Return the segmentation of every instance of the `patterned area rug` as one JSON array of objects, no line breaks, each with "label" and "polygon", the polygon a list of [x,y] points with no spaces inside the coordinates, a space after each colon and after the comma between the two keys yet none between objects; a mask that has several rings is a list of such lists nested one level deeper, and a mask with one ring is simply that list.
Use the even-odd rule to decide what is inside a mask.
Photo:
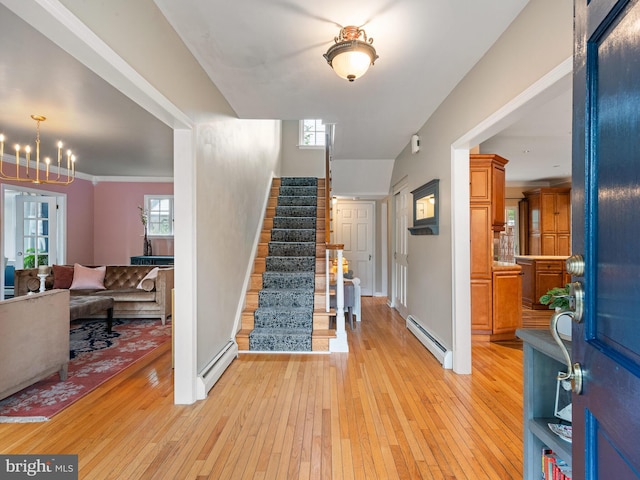
[{"label": "patterned area rug", "polygon": [[0,423],[35,422],[47,420],[129,366],[171,339],[171,326],[169,321],[163,326],[159,320],[131,319],[133,320],[114,320],[112,333],[107,333],[105,320],[100,320],[82,323],[70,330],[70,359],[67,381],[61,382],[57,373],[5,399],[0,402]]}]

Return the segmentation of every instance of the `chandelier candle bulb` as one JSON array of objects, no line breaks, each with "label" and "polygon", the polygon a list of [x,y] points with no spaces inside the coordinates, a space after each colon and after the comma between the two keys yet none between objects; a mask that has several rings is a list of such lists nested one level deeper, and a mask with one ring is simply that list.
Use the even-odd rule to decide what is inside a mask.
[{"label": "chandelier candle bulb", "polygon": [[57,145],[58,147],[58,154],[57,167],[58,165],[57,173],[57,177],[59,180],[60,176],[60,171],[62,155],[62,148],[63,144],[60,140]]},{"label": "chandelier candle bulb", "polygon": [[28,178],[29,174],[29,172],[30,156],[31,148],[28,144],[25,148],[26,156],[26,175]]},{"label": "chandelier candle bulb", "polygon": [[3,169],[4,163],[4,135],[0,135],[0,180],[4,180],[20,182],[29,182],[37,184],[44,183],[62,185],[68,185],[75,180],[75,157],[70,150],[66,150],[67,158],[67,165],[66,180],[62,177],[61,173],[63,141],[58,141],[56,144],[58,150],[57,155],[57,177],[50,179],[50,168],[51,160],[49,156],[44,159],[46,173],[44,179],[40,179],[40,123],[46,120],[46,117],[39,115],[31,115],[31,117],[37,124],[36,128],[35,165],[36,173],[34,178],[29,175],[31,146],[25,146],[25,157],[26,162],[25,169],[26,177],[21,177],[20,170],[20,145],[15,145],[16,172],[14,176],[6,174]]}]

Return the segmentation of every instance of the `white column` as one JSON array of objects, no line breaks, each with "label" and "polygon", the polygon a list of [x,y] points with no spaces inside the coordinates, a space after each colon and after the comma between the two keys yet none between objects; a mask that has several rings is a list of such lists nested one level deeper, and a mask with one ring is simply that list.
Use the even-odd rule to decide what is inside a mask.
[{"label": "white column", "polygon": [[325,271],[326,279],[326,312],[330,312],[330,250],[326,248],[326,267]]},{"label": "white column", "polygon": [[337,252],[337,267],[336,276],[337,280],[336,289],[336,338],[330,340],[330,352],[347,352],[349,351],[345,326],[344,305],[344,283],[342,266],[343,258],[343,250],[339,249]]}]

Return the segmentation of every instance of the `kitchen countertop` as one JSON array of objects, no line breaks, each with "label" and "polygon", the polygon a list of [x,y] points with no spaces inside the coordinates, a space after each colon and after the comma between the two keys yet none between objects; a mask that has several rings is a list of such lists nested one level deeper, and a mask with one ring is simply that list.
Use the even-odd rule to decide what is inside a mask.
[{"label": "kitchen countertop", "polygon": [[535,260],[565,260],[569,257],[567,256],[561,256],[539,255],[516,255],[515,257],[516,259]]},{"label": "kitchen countertop", "polygon": [[494,261],[492,266],[493,271],[500,271],[521,270],[521,266],[514,263],[511,263]]}]

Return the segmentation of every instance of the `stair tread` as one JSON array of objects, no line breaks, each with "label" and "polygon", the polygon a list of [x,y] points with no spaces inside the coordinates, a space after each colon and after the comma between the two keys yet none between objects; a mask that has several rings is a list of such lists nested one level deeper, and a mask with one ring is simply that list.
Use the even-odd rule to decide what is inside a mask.
[{"label": "stair tread", "polygon": [[256,309],[256,311],[259,310],[269,312],[293,312],[308,313],[310,310],[308,306],[300,307],[273,306],[261,306]]},{"label": "stair tread", "polygon": [[312,335],[312,337],[317,337],[315,338],[322,337],[328,337],[332,338],[336,337],[336,330],[334,329],[324,329],[320,330],[313,330]]},{"label": "stair tread", "polygon": [[311,327],[305,328],[297,328],[275,327],[257,327],[253,330],[252,334],[261,335],[277,334],[292,335],[309,335],[313,331]]}]

